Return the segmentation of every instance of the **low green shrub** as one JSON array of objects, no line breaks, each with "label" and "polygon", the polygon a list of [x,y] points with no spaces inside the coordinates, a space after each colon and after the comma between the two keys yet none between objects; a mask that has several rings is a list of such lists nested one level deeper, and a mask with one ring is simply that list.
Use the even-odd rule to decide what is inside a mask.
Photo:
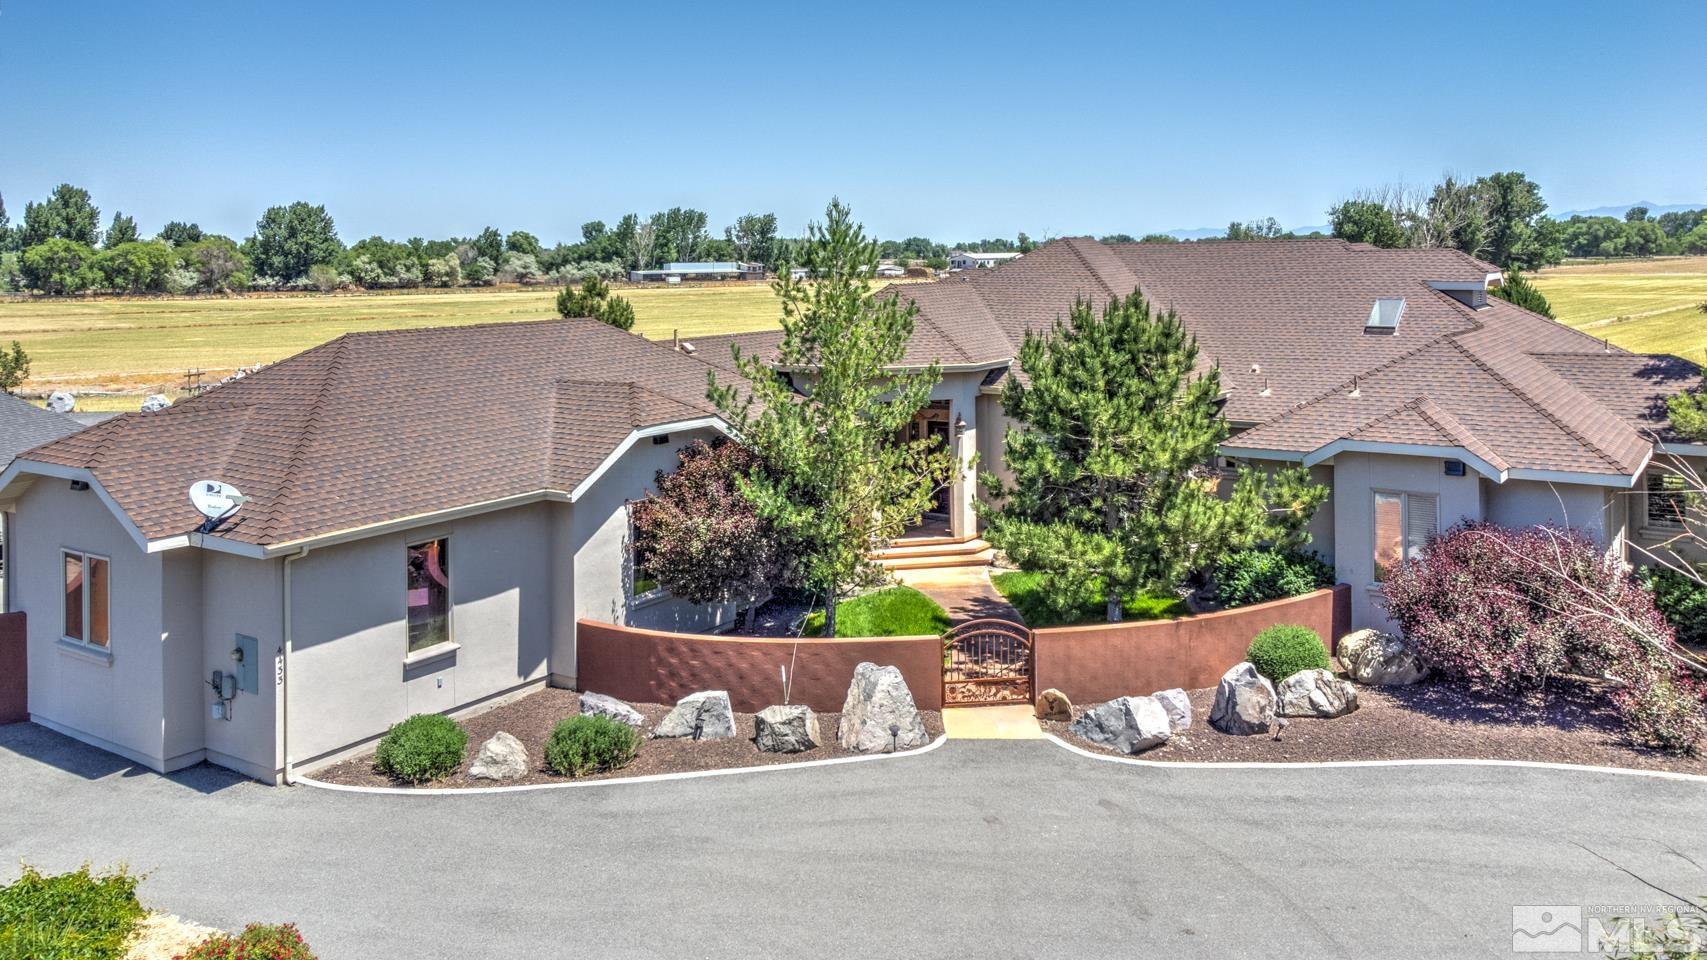
[{"label": "low green shrub", "polygon": [[[864,637],[938,635],[950,628],[951,620],[941,606],[912,587],[897,586],[841,601],[837,606],[836,636],[844,638]],[[806,617],[802,633],[807,636],[821,636],[825,618],[823,611],[814,611]]]},{"label": "low green shrub", "polygon": [[578,776],[620,768],[635,759],[640,746],[639,733],[627,724],[604,716],[592,715],[577,715],[558,722],[547,740],[544,750],[547,766],[559,775]]},{"label": "low green shrub", "polygon": [[1254,549],[1233,552],[1221,557],[1214,570],[1218,599],[1223,606],[1230,608],[1297,596],[1334,585],[1335,570],[1314,553]]},{"label": "low green shrub", "polygon": [[125,944],[145,914],[134,893],[142,877],[131,875],[122,866],[107,874],[94,874],[87,864],[74,872],[49,877],[26,865],[18,881],[0,888],[0,960],[118,960],[125,955]]},{"label": "low green shrub", "polygon": [[467,733],[449,717],[433,714],[417,714],[391,727],[378,746],[374,763],[381,771],[406,781],[418,783],[439,779],[454,773],[461,767],[467,745]]},{"label": "low green shrub", "polygon": [[1653,594],[1655,605],[1667,622],[1671,624],[1679,642],[1694,645],[1707,644],[1707,586],[1683,572],[1663,567],[1639,567],[1639,579]]},{"label": "low green shrub", "polygon": [[1330,665],[1328,652],[1317,633],[1309,628],[1297,625],[1279,624],[1265,629],[1256,636],[1247,649],[1246,658],[1261,674],[1277,684],[1296,673],[1310,669],[1327,669]]},{"label": "low green shrub", "polygon": [[181,956],[178,960],[316,960],[315,955],[294,925],[289,923],[280,925],[250,924],[239,935],[217,934],[205,940]]}]

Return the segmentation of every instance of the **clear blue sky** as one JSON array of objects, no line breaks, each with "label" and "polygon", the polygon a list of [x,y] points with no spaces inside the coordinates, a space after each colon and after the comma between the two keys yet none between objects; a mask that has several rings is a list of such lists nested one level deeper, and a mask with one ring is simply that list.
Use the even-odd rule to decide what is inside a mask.
[{"label": "clear blue sky", "polygon": [[116,207],[136,216],[146,234],[177,218],[241,238],[265,206],[300,199],[327,204],[344,237],[472,234],[485,224],[531,230],[548,242],[576,238],[582,221],[683,205],[705,209],[717,229],[743,211],[774,211],[791,234],[837,193],[876,234],[957,239],[1167,230],[1273,215],[1287,225],[1322,224],[1326,206],[1357,186],[1519,168],[1539,182],[1554,211],[1645,199],[1660,203],[1707,201],[1707,75],[1700,62],[1707,3],[1391,4],[979,2],[972,5],[700,3],[183,2],[0,0],[0,188],[14,217],[64,179],[91,189],[105,219]]}]

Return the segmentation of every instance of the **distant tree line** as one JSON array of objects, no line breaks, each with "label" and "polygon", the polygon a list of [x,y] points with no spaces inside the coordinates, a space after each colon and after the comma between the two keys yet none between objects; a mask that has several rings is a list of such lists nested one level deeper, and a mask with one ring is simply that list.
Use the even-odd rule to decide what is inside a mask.
[{"label": "distant tree line", "polygon": [[[772,270],[798,258],[802,239],[780,237],[775,213],[747,213],[714,235],[704,211],[679,206],[644,217],[630,212],[611,224],[596,219],[580,226],[581,241],[545,247],[532,232],[487,227],[473,237],[394,240],[375,235],[346,246],[325,206],[299,202],[267,209],[243,241],[205,232],[194,222],[172,221],[146,240],[133,217],[116,211],[106,228],[88,190],[61,183],[45,201],[27,203],[21,223],[13,226],[0,197],[0,291],[33,291],[50,294],[109,293],[221,293],[242,290],[317,290],[476,286],[500,283],[579,285],[589,278],[609,279],[670,262],[713,261],[757,262]],[[949,246],[919,237],[881,243],[880,257],[946,268],[951,248],[1028,252],[1037,244],[1021,232],[1016,240],[990,239]]]},{"label": "distant tree line", "polygon": [[1707,253],[1707,227],[1703,226],[1703,210],[1669,213],[1650,219],[1646,208],[1632,208],[1623,219],[1575,216],[1561,222],[1545,215],[1547,205],[1537,184],[1520,172],[1508,171],[1466,180],[1447,174],[1429,188],[1416,189],[1395,185],[1360,191],[1328,210],[1334,236],[1381,247],[1451,247],[1511,270],[1528,270],[1557,263],[1566,257],[1612,257]]}]

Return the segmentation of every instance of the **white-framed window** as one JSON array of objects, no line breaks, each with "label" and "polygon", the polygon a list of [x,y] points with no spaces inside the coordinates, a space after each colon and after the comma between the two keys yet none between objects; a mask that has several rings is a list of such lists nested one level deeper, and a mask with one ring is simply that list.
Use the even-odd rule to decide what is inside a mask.
[{"label": "white-framed window", "polygon": [[1428,540],[1438,533],[1438,500],[1436,495],[1389,491],[1374,491],[1374,532],[1373,559],[1374,581],[1379,582],[1386,580],[1389,572],[1406,562],[1417,559]]},{"label": "white-framed window", "polygon": [[62,551],[63,594],[62,613],[62,638],[68,641],[106,649],[110,648],[109,618],[110,562],[107,557],[67,549]]},{"label": "white-framed window", "polygon": [[452,637],[450,590],[450,566],[448,537],[440,537],[407,545],[406,594],[407,618],[407,652],[412,653],[450,642]]},{"label": "white-framed window", "polygon": [[1652,529],[1669,530],[1679,530],[1683,528],[1687,507],[1687,493],[1683,477],[1668,470],[1651,470],[1647,476],[1645,491],[1645,526]]}]

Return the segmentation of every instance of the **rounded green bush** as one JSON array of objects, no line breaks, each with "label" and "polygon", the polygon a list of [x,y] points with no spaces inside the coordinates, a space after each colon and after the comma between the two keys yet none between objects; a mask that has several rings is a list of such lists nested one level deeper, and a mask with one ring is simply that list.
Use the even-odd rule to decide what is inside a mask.
[{"label": "rounded green bush", "polygon": [[635,759],[640,746],[639,733],[627,724],[604,716],[590,715],[577,715],[558,722],[547,740],[544,750],[547,766],[559,775],[576,776],[620,768]]},{"label": "rounded green bush", "polygon": [[454,773],[461,767],[467,745],[467,733],[448,717],[434,714],[417,714],[391,727],[376,750],[375,764],[381,771],[408,782],[419,783],[439,779]]},{"label": "rounded green bush", "polygon": [[1218,560],[1214,573],[1219,601],[1226,609],[1305,594],[1335,584],[1334,569],[1314,553],[1258,549],[1231,552]]},{"label": "rounded green bush", "polygon": [[1296,673],[1310,669],[1328,669],[1330,665],[1327,649],[1315,631],[1299,625],[1282,624],[1269,627],[1258,634],[1248,647],[1246,658],[1261,674],[1277,684]]}]

